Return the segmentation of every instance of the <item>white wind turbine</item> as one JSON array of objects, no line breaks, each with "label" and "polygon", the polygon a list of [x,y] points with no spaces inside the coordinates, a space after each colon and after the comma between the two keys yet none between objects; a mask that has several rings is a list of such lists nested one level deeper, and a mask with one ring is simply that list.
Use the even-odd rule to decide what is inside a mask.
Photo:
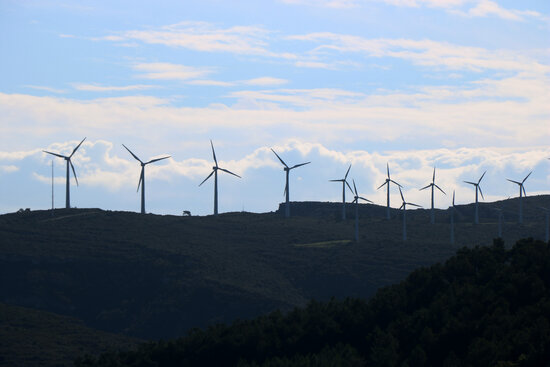
[{"label": "white wind turbine", "polygon": [[198,185],[200,186],[205,182],[213,175],[214,175],[214,215],[218,216],[218,170],[228,173],[237,177],[241,178],[242,177],[238,175],[225,169],[218,166],[218,164],[213,145],[212,140],[210,140],[214,162],[215,162],[215,166],[212,167],[212,172]]},{"label": "white wind turbine", "polygon": [[373,202],[365,198],[358,195],[358,193],[354,180],[352,180],[354,189],[354,199],[351,203],[355,203],[355,242],[358,242],[359,238],[358,230],[359,222],[359,216],[358,212],[359,204],[359,200],[362,200],[372,204]]},{"label": "white wind turbine", "polygon": [[406,241],[407,239],[406,224],[406,205],[409,205],[417,207],[421,207],[422,206],[413,203],[409,203],[405,201],[403,194],[401,190],[401,187],[399,187],[399,191],[402,199],[402,204],[400,208],[399,209],[403,208],[403,241]]},{"label": "white wind turbine", "polygon": [[480,183],[486,173],[486,171],[485,171],[478,181],[476,182],[478,183],[468,181],[464,181],[465,183],[473,185],[475,188],[475,217],[474,222],[475,224],[479,224],[478,204],[478,190],[481,195],[483,199],[484,199],[482,191],[480,185]]},{"label": "white wind turbine", "polygon": [[141,170],[140,177],[138,183],[137,191],[139,191],[141,185],[141,214],[145,214],[145,166],[148,164],[152,163],[169,158],[171,157],[169,156],[153,159],[146,162],[145,163],[138,158],[130,149],[123,144],[122,144],[125,149],[141,164]]},{"label": "white wind turbine", "polygon": [[431,224],[435,224],[434,207],[434,188],[436,188],[446,195],[446,193],[436,184],[435,183],[435,168],[434,166],[433,174],[432,183],[420,189],[420,191],[431,187],[431,205],[430,220]]},{"label": "white wind turbine", "polygon": [[518,185],[519,187],[519,223],[522,224],[523,222],[522,198],[522,197],[527,195],[526,194],[524,186],[524,183],[527,179],[532,173],[532,171],[520,182],[509,179],[506,179],[509,181]]},{"label": "white wind turbine", "polygon": [[71,160],[72,157],[84,141],[87,138],[85,137],[73,150],[69,156],[65,156],[60,154],[47,151],[43,150],[43,152],[65,159],[66,163],[66,208],[69,209],[70,207],[70,179],[69,166],[71,167],[77,185],[78,187],[78,182],[74,166]]},{"label": "white wind turbine", "polygon": [[382,188],[385,185],[387,185],[387,219],[390,219],[390,184],[393,183],[397,185],[400,189],[402,187],[400,184],[391,179],[390,174],[389,167],[389,163],[387,163],[387,177],[384,183],[377,188],[378,189]]},{"label": "white wind turbine", "polygon": [[291,170],[308,164],[312,162],[307,162],[299,164],[297,164],[291,167],[289,167],[275,151],[271,148],[271,149],[276,156],[283,165],[284,166],[283,170],[285,171],[286,175],[286,181],[284,193],[286,199],[285,200],[285,216],[287,219],[290,215],[289,189],[289,174]]},{"label": "white wind turbine", "polygon": [[347,181],[347,177],[351,168],[351,163],[343,179],[338,179],[328,180],[331,182],[342,182],[342,220],[346,220],[346,211],[345,206],[346,202],[345,197],[346,185],[352,192],[353,194],[353,191]]}]

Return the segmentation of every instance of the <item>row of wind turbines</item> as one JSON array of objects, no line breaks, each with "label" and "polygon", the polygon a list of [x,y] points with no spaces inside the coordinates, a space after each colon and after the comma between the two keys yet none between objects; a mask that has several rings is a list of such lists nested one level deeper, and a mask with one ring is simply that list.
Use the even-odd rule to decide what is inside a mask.
[{"label": "row of wind turbines", "polygon": [[[351,168],[351,163],[343,178],[330,180],[332,182],[342,182],[342,219],[346,221],[346,187],[350,190],[354,198],[351,203],[355,205],[355,237],[358,238],[358,205],[360,200],[373,204],[372,201],[359,195],[355,181],[352,180],[353,190],[347,179]],[[384,182],[376,189],[380,189],[386,186],[387,196],[387,203],[386,207],[387,219],[390,219],[390,185],[394,184],[398,187],[402,201],[399,210],[403,209],[403,226],[404,240],[406,240],[406,206],[422,207],[419,205],[406,201],[401,190],[403,186],[391,178],[388,162],[387,167],[387,176]],[[44,150],[43,152],[62,158],[66,161],[66,208],[70,208],[70,167],[78,187],[78,181],[75,169],[71,159],[86,139],[85,137],[73,150],[69,156]],[[198,186],[201,186],[214,175],[214,215],[218,215],[218,170],[240,178],[241,176],[219,166],[213,143],[210,139],[214,165],[211,172]],[[141,190],[141,213],[145,214],[145,167],[149,164],[170,158],[171,156],[157,158],[144,162],[126,146],[122,144],[125,149],[141,164],[141,171],[137,191]],[[310,161],[289,166],[273,149],[271,149],[283,166],[285,173],[285,187],[284,191],[285,201],[285,217],[290,217],[290,195],[289,176],[291,170],[310,164]],[[436,189],[445,195],[445,191],[435,183],[436,171],[434,166],[432,182],[419,190],[431,189],[431,201],[430,222],[435,224],[434,199]],[[475,210],[474,223],[479,224],[478,204],[479,200],[478,192],[484,199],[480,184],[486,173],[486,170],[476,182],[468,181],[463,181],[475,187]],[[523,223],[523,212],[522,199],[526,194],[524,184],[532,172],[531,172],[521,181],[507,180],[519,186],[519,223]],[[453,190],[453,197],[451,211],[451,224],[454,223],[455,194]]]}]

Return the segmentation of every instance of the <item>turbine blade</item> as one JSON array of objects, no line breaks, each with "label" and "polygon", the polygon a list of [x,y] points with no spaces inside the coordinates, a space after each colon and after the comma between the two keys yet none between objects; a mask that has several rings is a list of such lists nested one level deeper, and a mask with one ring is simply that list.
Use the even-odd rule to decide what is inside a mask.
[{"label": "turbine blade", "polygon": [[446,195],[445,191],[441,189],[438,185],[434,184],[434,186],[442,192],[442,193]]},{"label": "turbine blade", "polygon": [[358,199],[360,198],[356,197],[355,197],[353,201],[350,203],[358,203]]},{"label": "turbine blade", "polygon": [[138,186],[136,192],[139,192],[140,186],[142,183],[144,176],[144,168],[142,165],[142,167],[139,180],[138,182]]},{"label": "turbine blade", "polygon": [[344,182],[350,190],[352,193],[353,194],[355,194],[353,190],[347,181],[344,180]]},{"label": "turbine blade", "polygon": [[462,181],[468,184],[470,184],[476,186],[477,186],[477,184],[473,182],[467,181]]},{"label": "turbine blade", "polygon": [[479,184],[481,180],[482,180],[487,171],[485,171],[478,181],[478,185]]},{"label": "turbine blade", "polygon": [[292,166],[294,167],[292,167],[288,169],[293,169],[298,167],[306,165],[312,163],[310,162],[306,162],[304,163],[299,164]]},{"label": "turbine blade", "polygon": [[403,203],[399,208],[399,210],[404,209],[406,204],[407,203]]},{"label": "turbine blade", "polygon": [[403,186],[396,182],[397,181],[391,180],[389,180],[398,186],[400,187],[404,187]]},{"label": "turbine blade", "polygon": [[435,167],[434,165],[433,176],[432,183],[435,183]]},{"label": "turbine blade", "polygon": [[432,186],[434,184],[430,184],[424,187],[419,190],[420,191],[424,190]]},{"label": "turbine blade", "polygon": [[143,164],[143,162],[128,148],[123,144],[122,144],[125,149],[138,161]]},{"label": "turbine blade", "polygon": [[387,177],[389,180],[390,176],[389,167],[389,163],[387,163]]},{"label": "turbine blade", "polygon": [[479,191],[481,195],[483,200],[484,200],[484,197],[480,186],[478,185],[475,187],[480,190]]},{"label": "turbine blade", "polygon": [[242,177],[228,170],[221,168],[217,168],[220,170],[235,176],[240,178]]},{"label": "turbine blade", "polygon": [[284,166],[287,168],[288,168],[288,166],[276,152],[271,148],[271,149],[273,152]]},{"label": "turbine blade", "polygon": [[288,184],[289,183],[285,184],[285,188],[284,191],[283,196],[286,196],[288,189]]},{"label": "turbine blade", "polygon": [[75,170],[74,165],[73,165],[71,160],[69,158],[69,162],[72,169],[73,173],[77,186],[79,185],[78,182],[77,176]]},{"label": "turbine blade", "polygon": [[532,171],[523,179],[522,183],[524,183],[527,179],[532,173]]},{"label": "turbine blade", "polygon": [[74,154],[78,149],[84,141],[87,138],[85,137],[74,149],[69,157],[69,158],[73,156]]},{"label": "turbine blade", "polygon": [[352,183],[353,182],[355,197],[356,196],[358,195],[356,185],[354,179],[352,179]]},{"label": "turbine blade", "polygon": [[523,184],[521,183],[520,182],[509,179],[506,179],[509,181],[513,183],[517,184],[521,186]]},{"label": "turbine blade", "polygon": [[205,182],[214,174],[214,169],[199,185],[199,187]]},{"label": "turbine blade", "polygon": [[372,203],[374,203],[372,201],[363,197],[359,197],[359,199],[361,199],[367,202]]},{"label": "turbine blade", "polygon": [[169,156],[165,157],[154,159],[151,160],[144,164],[148,164],[162,160],[170,158],[172,156]]},{"label": "turbine blade", "polygon": [[453,190],[453,194],[452,205],[454,208],[455,204],[455,190]]},{"label": "turbine blade", "polygon": [[522,184],[521,187],[523,191],[524,196],[526,196],[526,192],[524,187]]},{"label": "turbine blade", "polygon": [[212,151],[213,155],[213,158],[215,162],[216,167],[218,166],[217,157],[216,159],[215,151],[213,145],[212,140],[210,140],[211,144]]},{"label": "turbine blade", "polygon": [[344,180],[348,178],[347,177],[351,168],[352,164],[351,166],[351,163],[345,175]]},{"label": "turbine blade", "polygon": [[332,179],[334,180],[329,180],[329,182],[342,182],[345,180],[341,179]]},{"label": "turbine blade", "polygon": [[421,207],[421,205],[419,205],[412,203],[407,203],[405,204],[417,207]]},{"label": "turbine blade", "polygon": [[43,152],[62,158],[68,158],[64,156],[63,155],[47,151],[43,150]]},{"label": "turbine blade", "polygon": [[388,184],[389,181],[386,181],[386,182],[380,185],[377,189],[377,190],[383,187],[384,185]]},{"label": "turbine blade", "polygon": [[399,191],[403,202],[405,203],[404,197],[402,192],[401,187],[399,187]]}]

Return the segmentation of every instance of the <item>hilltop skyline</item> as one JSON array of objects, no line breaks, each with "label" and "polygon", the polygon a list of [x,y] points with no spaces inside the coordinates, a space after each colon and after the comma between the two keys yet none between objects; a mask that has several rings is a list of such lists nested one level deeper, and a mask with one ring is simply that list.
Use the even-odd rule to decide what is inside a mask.
[{"label": "hilltop skyline", "polygon": [[[220,176],[220,212],[247,210],[257,212],[274,211],[284,199],[284,173],[271,147],[287,162],[313,162],[291,175],[292,201],[341,201],[340,189],[329,182],[352,164],[349,176],[361,187],[362,195],[380,205],[385,205],[385,191],[376,189],[385,179],[387,161],[393,178],[404,186],[403,193],[410,201],[429,208],[430,196],[422,190],[436,165],[438,185],[448,193],[456,189],[456,204],[473,203],[475,192],[461,181],[476,179],[487,169],[482,188],[487,202],[517,196],[517,186],[509,182],[533,172],[524,186],[528,196],[550,192],[550,47],[550,4],[540,1],[438,0],[399,1],[379,0],[284,0],[263,2],[240,1],[229,4],[213,0],[191,5],[174,1],[153,4],[129,2],[4,1],[0,6],[2,80],[0,87],[0,214],[23,208],[44,209],[51,207],[50,160],[42,150],[68,154],[83,137],[88,137],[73,160],[80,186],[71,183],[72,206],[139,211],[139,194],[135,193],[140,171],[121,144],[133,147],[145,161],[169,154],[172,158],[148,168],[147,212],[179,215],[184,209],[200,215],[212,213],[212,193],[197,186],[211,172],[210,138],[214,142],[221,166],[243,177],[239,181]],[[64,207],[64,161],[55,161],[55,207]],[[436,208],[447,208],[452,202],[449,196],[437,199]],[[399,191],[392,189],[392,207],[399,207]]]}]

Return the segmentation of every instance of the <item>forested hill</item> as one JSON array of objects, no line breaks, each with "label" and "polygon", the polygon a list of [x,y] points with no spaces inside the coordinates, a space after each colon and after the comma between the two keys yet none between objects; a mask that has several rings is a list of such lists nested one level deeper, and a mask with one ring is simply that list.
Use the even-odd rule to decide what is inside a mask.
[{"label": "forested hill", "polygon": [[78,359],[76,366],[242,366],[509,366],[547,366],[550,360],[550,244],[528,239],[520,241],[508,251],[499,239],[492,246],[461,249],[444,263],[416,270],[399,284],[382,288],[369,301],[358,299],[333,300],[326,302],[311,301],[305,308],[297,308],[285,314],[276,312],[248,321],[237,321],[229,325],[212,326],[204,330],[194,330],[187,336],[176,340],[145,344],[134,351],[104,354],[96,359],[89,357]]}]

